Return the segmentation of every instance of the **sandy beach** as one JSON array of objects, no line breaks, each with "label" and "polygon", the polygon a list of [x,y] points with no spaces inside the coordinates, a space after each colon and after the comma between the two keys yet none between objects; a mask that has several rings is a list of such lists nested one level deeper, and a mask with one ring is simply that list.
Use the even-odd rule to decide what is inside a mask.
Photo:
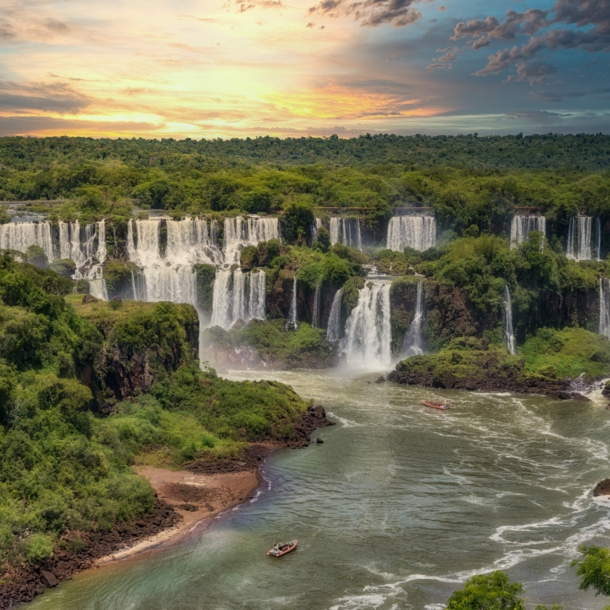
[{"label": "sandy beach", "polygon": [[250,498],[262,480],[258,471],[248,471],[212,474],[198,474],[188,471],[176,471],[151,467],[138,467],[135,471],[149,479],[159,498],[169,504],[182,516],[182,520],[175,526],[143,540],[134,545],[101,558],[95,562],[94,567],[125,559],[173,544],[195,531],[208,526],[215,515]]}]

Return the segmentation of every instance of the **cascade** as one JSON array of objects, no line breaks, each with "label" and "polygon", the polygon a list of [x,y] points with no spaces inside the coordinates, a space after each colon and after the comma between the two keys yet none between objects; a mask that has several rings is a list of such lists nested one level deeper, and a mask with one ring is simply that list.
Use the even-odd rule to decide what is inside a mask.
[{"label": "cascade", "polygon": [[312,244],[317,240],[318,232],[319,228],[322,227],[322,220],[319,218],[315,218],[315,220],[313,224],[312,225],[312,229],[311,238]]},{"label": "cascade", "polygon": [[511,248],[515,248],[525,240],[529,232],[534,231],[539,231],[546,235],[546,218],[543,216],[533,216],[515,215],[511,222],[511,231],[510,244]]},{"label": "cascade", "polygon": [[342,299],[342,289],[339,289],[335,294],[333,299],[330,313],[327,326],[327,332],[326,337],[329,342],[337,342],[341,337],[341,330],[340,323]]},{"label": "cascade", "polygon": [[360,290],[357,306],[353,309],[346,323],[346,341],[345,352],[348,365],[370,368],[377,368],[391,365],[391,354],[390,349],[391,337],[390,314],[390,282],[372,281]]},{"label": "cascade", "polygon": [[247,222],[242,216],[224,219],[224,262],[228,265],[240,263],[240,253],[243,247],[250,245],[256,246],[260,242],[264,242],[274,239],[281,240],[280,233],[279,220],[276,218],[262,218],[254,216],[248,217]]},{"label": "cascade", "polygon": [[600,259],[601,231],[601,225],[599,217],[595,219],[595,229],[596,235],[594,240],[593,233],[593,218],[585,216],[578,216],[570,219],[566,255],[569,259],[577,261],[587,260]]},{"label": "cascade", "polygon": [[424,353],[423,344],[424,299],[423,292],[423,283],[419,281],[417,285],[416,308],[414,317],[405,336],[401,350],[401,358],[407,358],[414,355],[420,355]]},{"label": "cascade", "polygon": [[288,319],[286,323],[286,328],[287,330],[291,328],[296,330],[298,327],[297,302],[297,284],[296,273],[293,280],[293,286],[291,302]]},{"label": "cascade", "polygon": [[436,245],[436,219],[432,216],[406,216],[396,216],[391,219],[388,225],[386,248],[391,250],[403,252],[406,247],[412,248],[419,251],[424,251]]},{"label": "cascade", "polygon": [[216,265],[222,263],[222,255],[218,247],[218,224],[216,220],[212,220],[209,226],[206,219],[190,218],[178,221],[172,220],[167,220],[167,237],[166,258],[173,264],[193,264],[202,263]]},{"label": "cascade", "polygon": [[340,243],[344,245],[362,250],[360,223],[359,218],[344,218],[334,217],[330,219],[330,236],[331,244]]},{"label": "cascade", "polygon": [[315,289],[313,309],[312,320],[312,328],[319,328],[320,326],[321,292],[321,284],[317,284]]},{"label": "cascade", "polygon": [[610,280],[606,278],[600,278],[600,285],[599,298],[600,302],[599,325],[599,334],[603,335],[610,339]]},{"label": "cascade", "polygon": [[11,222],[0,225],[0,249],[9,249],[24,253],[30,246],[35,245],[41,247],[44,251],[49,262],[54,261],[53,243],[51,233],[51,227],[50,222]]},{"label": "cascade", "polygon": [[266,274],[261,270],[245,274],[238,268],[233,271],[226,269],[218,269],[213,288],[213,308],[211,322],[211,326],[219,326],[225,329],[230,329],[239,319],[245,322],[255,319],[265,319],[266,313]]},{"label": "cascade", "polygon": [[507,284],[505,287],[503,303],[504,307],[504,337],[506,346],[508,350],[512,355],[516,355],[516,343],[513,330],[512,311],[510,292]]}]

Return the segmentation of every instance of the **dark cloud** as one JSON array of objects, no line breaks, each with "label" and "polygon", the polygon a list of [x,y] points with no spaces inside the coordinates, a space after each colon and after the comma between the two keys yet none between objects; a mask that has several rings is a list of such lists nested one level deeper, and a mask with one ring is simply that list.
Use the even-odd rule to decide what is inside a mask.
[{"label": "dark cloud", "polygon": [[[523,66],[524,62],[534,63],[531,59],[542,50],[579,49],[592,53],[610,51],[610,0],[557,0],[551,11],[531,9],[523,13],[508,11],[503,22],[492,16],[483,19],[457,23],[452,39],[457,40],[464,38],[470,39],[469,44],[474,50],[490,45],[492,40],[512,40],[521,35],[529,36],[529,40],[523,45],[501,50],[489,56],[486,66],[474,74],[484,76],[497,73],[517,65],[517,75],[507,80],[529,80],[531,84],[539,84],[545,80],[523,76],[518,71],[525,72],[529,69]],[[561,25],[574,27],[556,27]]]},{"label": "dark cloud", "polygon": [[505,82],[523,81],[525,80],[529,81],[530,85],[539,85],[548,81],[549,76],[557,71],[556,67],[541,61],[537,61],[526,62],[522,62],[517,65],[517,74],[508,76]]},{"label": "dark cloud", "polygon": [[68,113],[73,114],[78,112],[87,107],[92,102],[88,97],[76,91],[68,83],[54,83],[50,84],[38,83],[18,83],[0,80],[0,109],[4,111],[19,112],[34,110],[64,114]]},{"label": "dark cloud", "polygon": [[531,94],[533,98],[546,102],[560,102],[566,99],[570,99],[583,97],[587,95],[587,93],[582,91],[560,92],[551,92],[535,91]]},{"label": "dark cloud", "polygon": [[316,13],[333,17],[348,15],[353,15],[354,19],[363,26],[372,27],[390,23],[395,27],[403,27],[414,23],[422,18],[421,12],[411,6],[422,0],[367,0],[349,3],[345,0],[322,0],[319,4],[309,8],[309,13]]}]

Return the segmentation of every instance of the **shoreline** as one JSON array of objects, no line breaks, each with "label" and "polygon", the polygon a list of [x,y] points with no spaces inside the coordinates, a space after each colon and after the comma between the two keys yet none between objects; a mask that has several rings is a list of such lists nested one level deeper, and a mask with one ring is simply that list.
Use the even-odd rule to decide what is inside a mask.
[{"label": "shoreline", "polygon": [[49,588],[53,588],[83,572],[137,557],[167,548],[208,527],[217,515],[250,499],[263,481],[260,471],[267,457],[276,450],[286,448],[305,448],[312,443],[310,435],[315,429],[335,425],[327,419],[323,406],[311,406],[293,426],[292,438],[284,441],[267,441],[250,444],[239,456],[230,459],[196,461],[186,464],[184,470],[177,471],[144,466],[136,467],[136,472],[148,478],[155,491],[155,504],[153,512],[137,516],[130,524],[116,524],[109,532],[65,532],[59,542],[81,546],[81,551],[56,549],[52,558],[36,566],[23,566],[9,570],[0,583],[0,610],[8,610],[21,603],[31,601]]}]

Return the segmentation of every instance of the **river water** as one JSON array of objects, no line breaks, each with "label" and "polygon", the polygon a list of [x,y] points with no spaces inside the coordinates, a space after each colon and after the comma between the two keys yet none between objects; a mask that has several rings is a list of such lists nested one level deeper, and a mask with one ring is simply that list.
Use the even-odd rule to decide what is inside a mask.
[{"label": "river water", "polygon": [[[141,558],[86,572],[35,600],[31,609],[127,610],[206,609],[230,610],[316,609],[441,609],[452,591],[474,573],[496,569],[507,570],[512,578],[525,583],[528,603],[562,604],[565,609],[602,609],[604,600],[579,590],[570,562],[581,543],[609,545],[610,501],[592,499],[591,490],[597,481],[610,474],[609,446],[610,415],[601,404],[561,403],[546,398],[452,392],[439,394],[419,388],[373,383],[375,374],[346,377],[335,371],[233,373],[235,379],[269,378],[289,383],[302,395],[324,405],[339,425],[316,432],[326,443],[299,450],[282,450],[272,455],[263,469],[264,483],[255,499],[217,518],[207,531],[179,544]],[[298,537],[299,549],[280,560],[266,557],[265,552],[276,541]],[[419,405],[422,397],[451,397],[455,409],[439,413]]]}]

